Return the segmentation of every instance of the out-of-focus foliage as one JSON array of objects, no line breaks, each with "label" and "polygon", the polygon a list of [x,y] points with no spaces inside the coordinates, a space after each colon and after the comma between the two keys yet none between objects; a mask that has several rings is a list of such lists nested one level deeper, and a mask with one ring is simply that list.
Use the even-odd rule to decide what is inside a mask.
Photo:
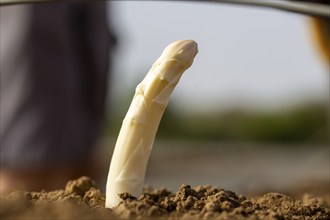
[{"label": "out-of-focus foliage", "polygon": [[[186,139],[200,141],[219,141],[256,142],[287,143],[329,143],[328,105],[318,104],[306,104],[283,110],[272,112],[251,112],[240,109],[233,109],[225,112],[202,114],[195,114],[187,112],[186,114],[180,114],[175,111],[169,106],[166,110],[161,122],[158,132],[157,138]],[[122,120],[125,114],[125,112],[111,120],[111,124],[108,125],[107,134],[116,137],[118,134]]]},{"label": "out-of-focus foliage", "polygon": [[165,113],[164,117],[159,129],[159,136],[164,137],[183,138],[209,140],[236,141],[261,142],[284,142],[288,143],[299,142],[317,142],[324,143],[328,142],[328,108],[326,105],[314,104],[309,104],[270,113],[264,112],[249,112],[238,109],[234,109],[229,111],[216,114],[198,115],[178,115],[174,112],[170,110]]}]

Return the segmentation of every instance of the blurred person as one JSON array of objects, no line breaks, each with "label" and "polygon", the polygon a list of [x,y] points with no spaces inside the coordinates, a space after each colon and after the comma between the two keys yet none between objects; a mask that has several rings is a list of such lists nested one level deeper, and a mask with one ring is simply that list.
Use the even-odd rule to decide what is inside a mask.
[{"label": "blurred person", "polygon": [[107,88],[110,50],[114,44],[114,39],[107,21],[107,6],[105,2],[92,1],[83,3],[56,3],[21,5],[1,7],[0,52],[0,74],[1,78],[0,109],[0,145],[1,155],[0,184],[1,194],[17,190],[34,190],[62,188],[67,180],[83,175],[88,175],[93,148],[101,129],[105,108],[105,99]]}]

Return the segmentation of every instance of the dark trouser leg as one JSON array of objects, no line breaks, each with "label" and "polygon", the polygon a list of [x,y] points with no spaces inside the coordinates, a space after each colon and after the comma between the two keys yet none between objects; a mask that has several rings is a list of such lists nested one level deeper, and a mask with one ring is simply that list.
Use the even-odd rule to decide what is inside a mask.
[{"label": "dark trouser leg", "polygon": [[56,170],[80,170],[82,174],[88,169],[88,165],[84,165],[90,158],[94,144],[99,134],[102,123],[107,81],[107,74],[111,41],[106,19],[105,3],[62,4],[51,4],[5,7],[1,9],[1,98],[0,102],[1,118],[1,173],[16,172],[14,174],[39,172],[47,175]]}]

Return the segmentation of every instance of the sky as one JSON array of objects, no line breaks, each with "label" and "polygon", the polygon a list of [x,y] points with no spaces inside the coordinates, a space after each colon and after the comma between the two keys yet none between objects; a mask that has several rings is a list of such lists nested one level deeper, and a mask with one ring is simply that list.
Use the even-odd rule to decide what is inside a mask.
[{"label": "sky", "polygon": [[313,42],[309,20],[306,16],[270,9],[214,3],[147,1],[112,1],[110,10],[109,19],[117,33],[119,44],[115,55],[113,75],[111,79],[112,95],[115,99],[128,95],[133,97],[134,91],[126,88],[133,88],[142,80],[153,63],[169,43],[182,39],[193,39],[199,44],[199,51],[192,66],[184,73],[171,98],[170,105],[178,110],[207,111],[215,111],[237,107],[272,110],[311,100],[320,100],[326,102],[329,98],[329,66],[321,59]]}]

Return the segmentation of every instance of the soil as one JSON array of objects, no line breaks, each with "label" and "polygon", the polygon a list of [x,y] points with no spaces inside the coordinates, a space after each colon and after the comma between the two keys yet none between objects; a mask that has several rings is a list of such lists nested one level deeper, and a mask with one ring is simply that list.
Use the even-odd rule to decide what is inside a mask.
[{"label": "soil", "polygon": [[123,200],[118,206],[111,209],[104,209],[105,196],[90,177],[79,177],[81,178],[67,182],[65,189],[53,191],[29,192],[16,191],[6,196],[1,196],[1,208],[0,215],[1,219],[105,219],[218,219],[290,219],[330,219],[330,211],[329,204],[326,198],[314,197],[308,194],[303,194],[300,199],[294,199],[286,195],[272,192],[246,198],[231,191],[210,186],[198,186],[193,188],[188,185],[182,185],[177,192],[173,193],[164,188],[160,189],[145,188],[141,198],[136,198],[127,193],[124,193],[120,195]]}]

